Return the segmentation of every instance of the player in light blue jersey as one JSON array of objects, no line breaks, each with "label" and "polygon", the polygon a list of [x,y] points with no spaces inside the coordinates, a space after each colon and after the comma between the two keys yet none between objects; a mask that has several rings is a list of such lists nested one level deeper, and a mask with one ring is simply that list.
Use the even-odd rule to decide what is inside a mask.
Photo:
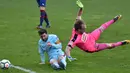
[{"label": "player in light blue jersey", "polygon": [[67,65],[66,61],[66,57],[63,51],[62,50],[62,46],[61,42],[60,42],[58,37],[54,34],[47,34],[47,31],[44,29],[40,29],[38,32],[40,37],[39,44],[38,42],[39,48],[38,47],[41,58],[41,63],[39,64],[45,64],[45,57],[44,53],[46,52],[48,54],[49,60],[50,65],[51,63],[52,68],[57,70],[58,68],[58,70],[61,69],[66,69],[66,65]]}]

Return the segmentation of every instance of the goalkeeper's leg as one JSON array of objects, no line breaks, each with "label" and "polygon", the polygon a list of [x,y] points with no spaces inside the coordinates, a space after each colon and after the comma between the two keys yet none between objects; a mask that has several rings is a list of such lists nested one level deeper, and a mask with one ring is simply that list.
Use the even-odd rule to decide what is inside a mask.
[{"label": "goalkeeper's leg", "polygon": [[100,51],[106,49],[110,49],[120,46],[125,45],[130,43],[130,40],[125,40],[123,41],[122,41],[114,43],[96,43],[97,52],[98,51]]},{"label": "goalkeeper's leg", "polygon": [[118,20],[122,17],[122,15],[118,15],[111,20],[103,24],[99,27],[101,31],[105,30],[106,29],[112,24]]},{"label": "goalkeeper's leg", "polygon": [[109,21],[103,24],[98,28],[94,30],[91,34],[95,39],[96,40],[98,40],[100,36],[101,33],[105,30],[112,24],[121,18],[121,15],[117,15],[116,17]]}]

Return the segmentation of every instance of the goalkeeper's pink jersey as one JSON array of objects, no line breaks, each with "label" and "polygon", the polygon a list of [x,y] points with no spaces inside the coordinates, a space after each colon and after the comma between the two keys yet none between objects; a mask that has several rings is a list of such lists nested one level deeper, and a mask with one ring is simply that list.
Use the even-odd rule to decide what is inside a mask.
[{"label": "goalkeeper's pink jersey", "polygon": [[74,48],[74,46],[76,46],[80,48],[81,50],[86,51],[95,49],[95,43],[96,45],[95,40],[96,40],[91,33],[87,33],[85,32],[82,34],[78,34],[73,27],[72,34],[71,38],[68,44],[68,46],[71,46],[69,47]]}]

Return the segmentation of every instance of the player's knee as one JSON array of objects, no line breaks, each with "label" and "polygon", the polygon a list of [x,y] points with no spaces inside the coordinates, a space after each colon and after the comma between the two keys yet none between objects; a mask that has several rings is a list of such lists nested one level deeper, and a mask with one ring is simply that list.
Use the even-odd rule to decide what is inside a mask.
[{"label": "player's knee", "polygon": [[59,60],[66,58],[66,56],[65,55],[61,55],[60,57],[59,55]]},{"label": "player's knee", "polygon": [[105,30],[104,27],[103,28],[102,26],[97,29],[101,30],[99,31],[102,32]]},{"label": "player's knee", "polygon": [[108,47],[108,49],[114,48],[115,47],[112,43],[108,43],[106,44]]},{"label": "player's knee", "polygon": [[64,55],[60,56],[59,55],[58,62],[59,63],[62,61],[66,61],[66,56]]},{"label": "player's knee", "polygon": [[54,64],[52,63],[57,62],[57,60],[53,59],[51,59],[50,62],[50,64]]},{"label": "player's knee", "polygon": [[40,5],[40,10],[45,10],[45,7],[41,6]]}]

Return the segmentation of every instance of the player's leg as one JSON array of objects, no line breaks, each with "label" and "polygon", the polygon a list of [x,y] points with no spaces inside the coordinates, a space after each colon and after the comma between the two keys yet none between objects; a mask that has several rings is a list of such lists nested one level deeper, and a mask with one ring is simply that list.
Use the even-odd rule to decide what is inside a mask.
[{"label": "player's leg", "polygon": [[112,24],[118,20],[122,17],[122,15],[118,15],[111,20],[103,24],[98,28],[102,31],[104,31],[106,29]]},{"label": "player's leg", "polygon": [[114,43],[97,43],[96,45],[97,51],[100,51],[105,49],[109,49],[120,46],[125,45],[130,43],[130,40],[125,40],[123,41],[122,41]]},{"label": "player's leg", "polygon": [[47,13],[46,12],[45,17],[44,19],[47,25],[46,24],[46,28],[50,28],[50,24]]},{"label": "player's leg", "polygon": [[38,5],[39,8],[40,6],[40,0],[36,0]]},{"label": "player's leg", "polygon": [[45,11],[46,4],[46,0],[39,0],[40,13],[40,23],[37,27],[38,29],[42,28],[42,26],[45,16],[46,12]]},{"label": "player's leg", "polygon": [[60,67],[57,60],[52,58],[51,60],[50,58],[50,63],[52,68],[56,70],[59,70],[60,68]]},{"label": "player's leg", "polygon": [[60,66],[58,62],[58,54],[53,53],[49,56],[49,60],[51,65],[53,69],[58,70],[60,69]]},{"label": "player's leg", "polygon": [[105,30],[112,24],[121,18],[121,15],[119,15],[117,16],[111,20],[103,24],[98,28],[94,30],[91,34],[95,39],[96,40],[98,40],[100,36],[101,32],[103,32]]},{"label": "player's leg", "polygon": [[66,56],[64,55],[60,55],[59,58],[59,64],[61,68],[65,70],[66,68],[67,63],[66,60]]},{"label": "player's leg", "polygon": [[67,62],[66,61],[66,57],[64,53],[60,48],[57,52],[58,54],[58,62],[61,68],[65,70],[66,68]]}]

